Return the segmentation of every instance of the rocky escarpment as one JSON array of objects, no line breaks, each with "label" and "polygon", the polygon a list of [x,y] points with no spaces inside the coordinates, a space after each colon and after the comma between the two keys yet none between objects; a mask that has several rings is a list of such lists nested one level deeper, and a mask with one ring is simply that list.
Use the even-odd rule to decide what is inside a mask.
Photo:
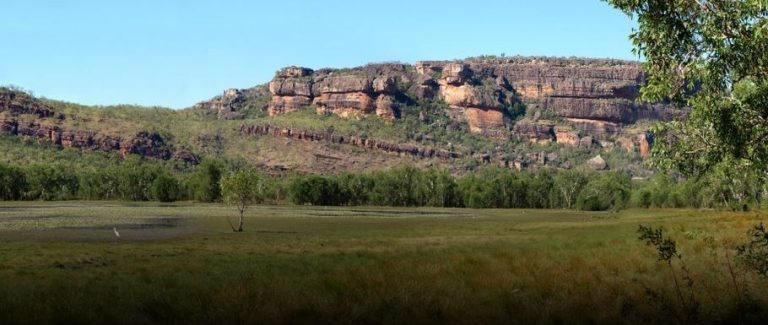
[{"label": "rocky escarpment", "polygon": [[50,118],[55,117],[59,119],[63,119],[65,118],[63,114],[55,114],[53,108],[49,107],[30,95],[21,91],[18,91],[3,87],[0,87],[0,114],[8,116],[33,115],[39,118]]},{"label": "rocky escarpment", "polygon": [[283,68],[269,84],[269,89],[272,96],[268,109],[270,116],[278,115],[295,111],[303,107],[313,105],[316,109],[318,114],[336,114],[343,117],[352,118],[358,118],[368,114],[375,114],[381,118],[389,120],[399,117],[398,102],[395,96],[399,93],[396,77],[402,78],[406,73],[405,65],[372,66],[349,72],[342,72],[326,69],[315,71],[307,68],[297,67]]},{"label": "rocky escarpment", "polygon": [[[374,114],[389,120],[399,118],[401,106],[424,101],[441,101],[448,105],[446,114],[455,120],[465,123],[471,132],[502,140],[511,136],[525,139],[535,143],[554,142],[572,146],[584,146],[583,138],[592,139],[592,145],[609,147],[618,141],[633,142],[636,148],[643,146],[643,132],[626,135],[624,129],[641,121],[669,120],[683,117],[685,113],[662,104],[645,104],[638,101],[640,87],[644,81],[641,64],[630,61],[582,59],[481,57],[457,61],[420,61],[413,66],[402,64],[374,64],[358,68],[341,70],[323,69],[317,71],[300,67],[290,67],[280,70],[268,86],[271,98],[267,109],[271,116],[295,111],[303,107],[313,107],[320,114],[330,113],[345,117],[358,117]],[[548,119],[529,118],[513,123],[516,105],[523,107],[528,111],[541,111],[553,115]]]},{"label": "rocky escarpment", "polygon": [[[138,131],[132,136],[127,138],[85,130],[71,129],[61,125],[66,118],[64,114],[57,113],[54,109],[28,94],[0,87],[0,130],[0,134],[25,137],[54,144],[66,148],[73,148],[92,151],[117,152],[124,158],[130,154],[136,154],[149,158],[166,160],[173,159],[196,165],[200,159],[195,155],[187,150],[176,150],[157,132]],[[29,114],[34,117],[28,119]]]},{"label": "rocky escarpment", "polygon": [[[555,153],[548,153],[542,152],[505,154],[493,153],[462,152],[417,145],[398,143],[352,135],[345,135],[332,132],[323,132],[304,129],[277,126],[266,124],[260,125],[244,124],[239,127],[239,132],[244,135],[254,137],[268,137],[294,139],[309,142],[322,142],[340,145],[346,145],[373,151],[391,154],[399,156],[426,159],[434,158],[444,161],[451,161],[464,158],[475,161],[479,164],[496,164],[500,167],[518,170],[527,169],[534,169],[546,166],[565,168],[571,168],[570,162],[564,161]],[[329,156],[324,158],[341,159]]]},{"label": "rocky escarpment", "polygon": [[421,158],[430,158],[451,159],[464,157],[464,155],[460,153],[443,149],[438,149],[413,145],[396,143],[356,136],[347,136],[330,132],[319,132],[308,130],[274,126],[270,125],[242,125],[239,130],[241,134],[252,136],[268,136],[290,138],[299,140],[325,142],[354,146],[405,156],[409,156]]},{"label": "rocky escarpment", "polygon": [[[312,69],[294,66],[280,70],[266,88],[268,94],[261,99],[269,116],[285,114],[304,108],[312,109],[319,114],[334,114],[345,118],[379,117],[391,122],[416,111],[422,123],[429,124],[431,119],[422,109],[426,107],[444,107],[443,113],[453,120],[450,132],[466,130],[502,142],[516,139],[539,145],[554,143],[570,147],[608,151],[618,148],[648,156],[652,142],[647,121],[671,120],[685,117],[685,112],[663,104],[647,104],[639,101],[639,90],[644,81],[642,66],[636,61],[527,57],[480,57],[454,61],[422,61],[415,64],[373,64],[351,69]],[[243,95],[247,90],[230,90],[223,95],[201,105],[214,106],[227,111],[254,101]]]},{"label": "rocky escarpment", "polygon": [[68,130],[55,125],[42,124],[36,121],[22,122],[15,120],[0,119],[0,134],[19,136],[48,142],[66,148],[73,148],[92,151],[117,152],[124,158],[130,154],[134,154],[149,158],[165,160],[173,159],[191,164],[196,164],[200,161],[196,155],[186,150],[175,150],[172,145],[167,144],[161,135],[155,132],[139,131],[134,136],[124,139],[120,137],[100,134],[91,131],[73,130]]},{"label": "rocky escarpment", "polygon": [[220,95],[215,97],[210,100],[196,104],[192,109],[197,111],[204,115],[212,115],[219,119],[237,119],[246,117],[250,113],[266,110],[270,94],[267,86],[262,85],[246,89],[227,89]]},{"label": "rocky escarpment", "polygon": [[504,110],[514,101],[514,95],[510,86],[504,78],[473,74],[468,65],[459,63],[452,63],[440,68],[442,75],[436,76],[426,73],[420,73],[412,66],[401,64],[375,64],[347,70],[322,69],[317,71],[301,67],[288,67],[281,70],[269,84],[271,100],[267,110],[271,116],[292,112],[304,107],[314,106],[318,114],[334,114],[348,118],[358,118],[373,114],[385,120],[392,120],[400,117],[402,106],[422,100],[442,100],[450,106],[449,115],[456,120],[467,123],[471,132],[497,138],[503,138],[508,135],[509,117]]},{"label": "rocky escarpment", "polygon": [[[477,74],[465,63],[449,63],[439,68],[430,65],[429,72],[441,72],[438,81],[439,88],[438,93],[441,99],[451,107],[454,119],[467,121],[471,132],[497,138],[503,138],[507,136],[509,117],[504,107],[512,106],[514,98],[511,88],[504,77],[498,76]],[[422,65],[417,71],[428,72]]]},{"label": "rocky escarpment", "polygon": [[[513,134],[535,143],[552,141],[572,146],[584,146],[583,138],[594,140],[594,145],[605,143],[608,148],[615,142],[623,142],[622,146],[631,150],[640,148],[641,153],[647,153],[650,140],[644,131],[636,131],[632,134],[626,134],[626,128],[644,120],[654,121],[681,118],[685,117],[685,112],[663,104],[647,104],[638,102],[639,90],[644,80],[641,64],[636,62],[612,60],[533,58],[476,58],[459,62],[451,61],[425,61],[416,63],[416,70],[423,74],[442,74],[443,80],[457,80],[472,75],[479,79],[496,78],[496,91],[502,91],[509,87],[529,111],[541,110],[553,114],[554,120],[525,119],[516,123]],[[493,84],[484,83],[492,88]]]}]

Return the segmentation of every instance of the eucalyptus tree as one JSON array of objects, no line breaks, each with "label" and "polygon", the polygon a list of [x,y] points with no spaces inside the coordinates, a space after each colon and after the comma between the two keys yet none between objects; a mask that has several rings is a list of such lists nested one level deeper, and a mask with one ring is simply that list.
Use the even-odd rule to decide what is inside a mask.
[{"label": "eucalyptus tree", "polygon": [[242,233],[244,224],[244,215],[248,207],[253,204],[258,202],[263,199],[263,177],[259,172],[248,169],[234,172],[221,179],[221,191],[224,201],[228,203],[233,204],[237,207],[239,214],[238,224],[236,227],[227,219],[233,231]]},{"label": "eucalyptus tree", "polygon": [[649,101],[668,101],[691,109],[687,119],[663,124],[656,128],[657,144],[654,149],[654,163],[660,167],[673,167],[688,175],[703,174],[725,160],[731,166],[741,165],[763,171],[768,164],[768,74],[768,0],[605,0],[637,21],[638,27],[630,36],[636,54],[642,57],[647,80],[641,91],[642,98]]}]

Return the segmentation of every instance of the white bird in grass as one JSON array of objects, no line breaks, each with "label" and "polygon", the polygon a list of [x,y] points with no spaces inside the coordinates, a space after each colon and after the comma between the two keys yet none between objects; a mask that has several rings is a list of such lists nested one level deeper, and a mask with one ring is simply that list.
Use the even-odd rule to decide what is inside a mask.
[{"label": "white bird in grass", "polygon": [[120,235],[118,231],[116,228],[117,227],[113,227],[114,234],[115,234],[119,239]]}]

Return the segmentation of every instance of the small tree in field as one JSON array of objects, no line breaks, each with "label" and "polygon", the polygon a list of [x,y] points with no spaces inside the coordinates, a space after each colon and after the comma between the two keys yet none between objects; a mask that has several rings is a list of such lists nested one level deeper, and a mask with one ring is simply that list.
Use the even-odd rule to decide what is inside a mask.
[{"label": "small tree in field", "polygon": [[233,231],[238,232],[243,232],[243,219],[245,211],[249,205],[259,202],[262,198],[262,176],[258,172],[251,170],[242,170],[233,173],[223,178],[221,184],[222,195],[226,203],[237,205],[239,216],[238,226],[236,227],[227,219]]}]

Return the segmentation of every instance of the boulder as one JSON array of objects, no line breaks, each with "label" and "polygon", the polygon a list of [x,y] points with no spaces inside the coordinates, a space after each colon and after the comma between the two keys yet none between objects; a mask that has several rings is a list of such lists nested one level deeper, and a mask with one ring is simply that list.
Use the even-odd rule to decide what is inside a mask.
[{"label": "boulder", "polygon": [[580,148],[589,149],[593,148],[594,142],[595,142],[593,138],[591,136],[587,136],[580,139],[579,144],[579,146]]},{"label": "boulder", "polygon": [[442,69],[442,81],[447,84],[454,85],[460,85],[468,81],[472,76],[472,72],[468,64],[462,63],[447,63]]},{"label": "boulder", "polygon": [[594,170],[604,170],[608,168],[606,161],[599,155],[598,155],[587,161],[587,167]]},{"label": "boulder", "polygon": [[397,107],[397,103],[394,97],[387,95],[379,95],[376,100],[376,115],[380,118],[387,120],[394,120],[396,116]]},{"label": "boulder", "polygon": [[578,132],[563,130],[559,128],[555,128],[555,139],[558,144],[562,144],[573,147],[578,147],[580,142],[580,138]]},{"label": "boulder", "polygon": [[289,66],[291,67],[286,67],[277,72],[277,77],[282,78],[299,78],[309,76],[313,73],[313,70],[309,68],[294,66]]},{"label": "boulder", "polygon": [[398,91],[396,80],[394,78],[386,76],[382,76],[374,79],[373,84],[373,88],[374,92],[378,93],[391,94],[396,94]]}]

